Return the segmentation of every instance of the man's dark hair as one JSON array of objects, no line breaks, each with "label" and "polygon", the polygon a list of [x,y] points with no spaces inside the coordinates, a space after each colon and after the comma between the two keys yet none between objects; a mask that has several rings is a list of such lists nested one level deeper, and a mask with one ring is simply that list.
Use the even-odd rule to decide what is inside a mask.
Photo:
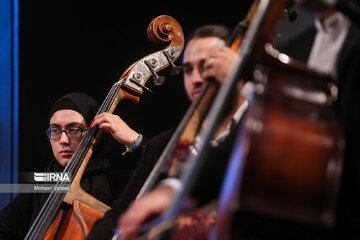
[{"label": "man's dark hair", "polygon": [[213,24],[209,25],[205,25],[198,28],[191,34],[189,36],[187,42],[188,42],[193,39],[203,38],[208,37],[217,37],[224,40],[225,41],[227,41],[230,35],[230,29],[223,25],[218,25]]}]

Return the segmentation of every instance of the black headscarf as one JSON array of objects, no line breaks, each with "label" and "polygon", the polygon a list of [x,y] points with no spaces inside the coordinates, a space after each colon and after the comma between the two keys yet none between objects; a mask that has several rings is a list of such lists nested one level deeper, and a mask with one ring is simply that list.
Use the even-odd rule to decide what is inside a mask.
[{"label": "black headscarf", "polygon": [[84,118],[87,124],[90,125],[90,124],[95,116],[99,107],[99,106],[96,100],[86,94],[75,92],[66,95],[62,97],[54,103],[54,104],[50,111],[49,116],[49,120],[55,112],[60,110],[67,109],[73,110],[81,114]]},{"label": "black headscarf", "polygon": [[[54,113],[60,110],[68,109],[73,110],[81,114],[84,118],[87,124],[90,125],[96,114],[99,107],[98,103],[95,99],[85,94],[77,92],[74,92],[67,94],[62,97],[54,103],[49,113],[49,122]],[[107,170],[108,166],[106,161],[103,160],[97,161],[97,156],[101,156],[103,158],[107,150],[103,144],[103,141],[99,141],[101,142],[96,145],[102,145],[101,147],[97,146],[97,151],[94,152],[92,157],[84,173],[84,176],[94,173],[94,171],[102,171]],[[58,171],[62,171],[64,167],[59,164],[55,159],[51,165],[51,170]]]}]

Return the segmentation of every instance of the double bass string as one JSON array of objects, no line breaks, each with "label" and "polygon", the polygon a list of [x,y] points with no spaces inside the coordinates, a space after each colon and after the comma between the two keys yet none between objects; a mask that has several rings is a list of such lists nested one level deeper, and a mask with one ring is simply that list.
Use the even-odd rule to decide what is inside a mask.
[{"label": "double bass string", "polygon": [[[94,139],[96,134],[98,131],[98,127],[94,128],[88,128],[88,131],[83,140],[78,148],[78,152],[76,154],[75,159],[72,160],[65,169],[64,171],[70,172],[71,174],[75,174],[78,170],[82,162],[82,161],[87,153],[90,146]],[[112,87],[105,100],[101,106],[100,107],[96,115],[96,116],[104,112],[108,112],[110,108],[114,102],[117,95],[121,87],[119,83],[115,83]]]}]

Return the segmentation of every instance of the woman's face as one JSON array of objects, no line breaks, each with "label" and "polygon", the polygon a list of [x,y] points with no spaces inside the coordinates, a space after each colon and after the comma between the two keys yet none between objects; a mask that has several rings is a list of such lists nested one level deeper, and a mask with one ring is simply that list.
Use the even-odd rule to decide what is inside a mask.
[{"label": "woman's face", "polygon": [[[75,139],[71,139],[63,132],[62,132],[59,140],[54,140],[50,139],[50,141],[53,153],[56,159],[62,166],[66,166],[71,158],[83,137],[83,136],[79,138]],[[84,130],[86,129],[86,124],[85,120],[81,114],[73,110],[66,109],[60,110],[55,112],[52,116],[50,120],[50,127],[57,127],[63,130],[72,127],[78,127]]]}]

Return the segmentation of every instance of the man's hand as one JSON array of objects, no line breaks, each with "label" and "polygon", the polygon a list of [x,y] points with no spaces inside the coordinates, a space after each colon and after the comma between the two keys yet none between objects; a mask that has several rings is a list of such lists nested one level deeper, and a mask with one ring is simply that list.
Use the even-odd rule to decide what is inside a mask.
[{"label": "man's hand", "polygon": [[174,191],[172,188],[165,186],[160,186],[155,189],[132,203],[128,209],[124,214],[120,216],[117,227],[120,232],[121,239],[127,240],[130,239],[135,239],[142,224],[149,220],[151,218],[158,216],[168,209],[173,199]]},{"label": "man's hand", "polygon": [[218,50],[214,51],[210,54],[210,58],[206,59],[205,63],[204,64],[204,68],[201,74],[205,79],[212,78],[213,78],[220,83],[223,83],[234,65],[239,61],[239,57],[238,54],[229,48],[224,46]]}]

